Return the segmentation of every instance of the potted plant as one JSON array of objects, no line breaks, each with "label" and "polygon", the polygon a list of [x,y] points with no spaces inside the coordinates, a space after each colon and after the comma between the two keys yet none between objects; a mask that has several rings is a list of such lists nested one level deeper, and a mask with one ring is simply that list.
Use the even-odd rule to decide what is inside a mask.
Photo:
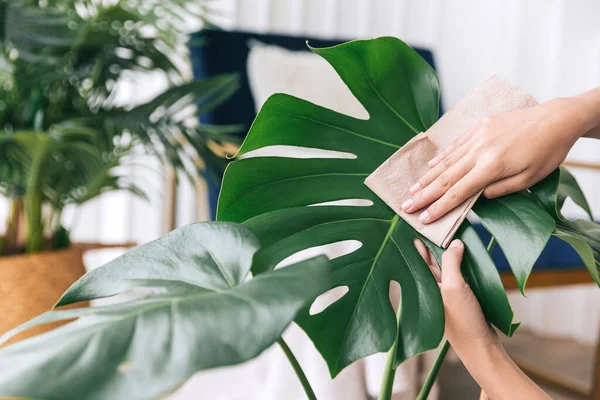
[{"label": "potted plant", "polygon": [[[332,377],[360,358],[378,352],[389,352],[379,399],[391,399],[392,378],[398,365],[414,355],[439,347],[444,329],[444,314],[438,286],[428,268],[413,246],[414,238],[423,238],[363,185],[364,178],[407,141],[436,121],[439,91],[436,73],[408,46],[396,38],[382,38],[352,42],[314,51],[327,59],[369,113],[369,120],[358,120],[287,95],[273,95],[262,108],[238,154],[273,145],[300,146],[356,154],[356,158],[295,159],[282,157],[241,158],[227,166],[217,217],[224,222],[190,225],[134,250],[81,278],[60,299],[58,307],[122,293],[132,288],[145,288],[146,296],[131,301],[98,308],[49,311],[0,338],[5,341],[19,332],[50,322],[80,318],[52,332],[0,349],[0,395],[42,398],[155,398],[169,393],[198,370],[247,361],[275,342],[279,343],[299,377],[309,399],[317,399],[309,383],[280,334],[292,318],[305,330],[327,363]],[[509,337],[516,330],[510,305],[490,252],[496,240],[508,258],[518,279],[526,278],[549,237],[555,235],[573,246],[599,285],[600,247],[596,223],[585,220],[568,221],[559,213],[567,195],[583,205],[585,199],[576,182],[559,169],[529,190],[494,200],[480,199],[474,209],[494,239],[486,248],[467,220],[456,234],[467,246],[462,266],[465,277],[479,301],[487,319]],[[321,257],[276,270],[276,266],[289,256],[303,250],[345,240],[359,240],[362,246],[329,262]],[[315,315],[310,314],[311,301],[319,294],[340,286],[348,286],[346,294]],[[418,399],[426,399],[449,345],[446,341]],[[396,316],[388,298],[391,280],[401,285],[401,305]],[[332,201],[361,198],[373,202],[368,206],[331,205]],[[426,241],[437,259],[444,250]],[[527,243],[525,252],[513,244]],[[519,264],[511,257],[520,252]],[[254,279],[244,281],[250,271]]]},{"label": "potted plant", "polygon": [[[199,123],[197,115],[217,105],[237,88],[237,77],[232,75],[188,83],[185,72],[187,37],[181,14],[192,15],[198,20],[205,18],[207,11],[204,4],[193,1],[140,2],[132,1],[101,2],[5,0],[0,3],[0,195],[9,199],[9,215],[0,243],[0,296],[14,308],[0,319],[0,333],[5,331],[51,307],[62,292],[85,272],[81,257],[82,246],[71,245],[68,228],[63,225],[62,212],[69,205],[78,206],[112,190],[126,190],[143,197],[145,192],[123,172],[131,162],[134,151],[142,150],[192,177],[202,174],[221,174],[226,164],[224,146],[232,127],[214,127]],[[132,107],[119,104],[116,99],[120,84],[134,73],[150,73],[164,77],[169,87],[152,100]]]}]

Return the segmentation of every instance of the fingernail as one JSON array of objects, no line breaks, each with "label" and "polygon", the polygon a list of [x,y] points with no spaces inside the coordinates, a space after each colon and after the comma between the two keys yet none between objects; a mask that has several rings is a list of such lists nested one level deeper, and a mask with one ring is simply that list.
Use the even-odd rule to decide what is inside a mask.
[{"label": "fingernail", "polygon": [[415,193],[419,190],[420,190],[421,186],[418,182],[416,183],[409,188],[410,192],[414,194]]},{"label": "fingernail", "polygon": [[456,239],[452,241],[449,247],[460,248],[464,247],[463,246],[463,243],[458,239]]},{"label": "fingernail", "polygon": [[422,223],[427,223],[429,220],[430,216],[428,212],[429,211],[425,211],[419,215],[418,220]]},{"label": "fingernail", "polygon": [[402,203],[401,208],[406,211],[410,209],[411,208],[413,204],[413,200],[412,199],[408,199]]},{"label": "fingernail", "polygon": [[436,165],[439,161],[437,157],[436,157],[432,158],[432,159],[428,161],[428,166],[432,167]]}]

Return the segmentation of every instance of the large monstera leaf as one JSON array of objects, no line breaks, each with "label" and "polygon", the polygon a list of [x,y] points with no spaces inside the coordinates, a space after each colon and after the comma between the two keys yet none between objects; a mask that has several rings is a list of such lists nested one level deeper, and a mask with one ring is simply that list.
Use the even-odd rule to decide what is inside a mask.
[{"label": "large monstera leaf", "polygon": [[[420,236],[364,185],[365,178],[412,137],[431,126],[438,118],[439,84],[435,72],[415,51],[398,39],[386,37],[372,40],[355,41],[329,48],[311,49],[329,62],[369,114],[366,120],[353,118],[288,95],[276,94],[267,100],[256,119],[238,155],[271,146],[294,146],[349,153],[354,157],[332,158],[245,157],[230,164],[226,172],[218,208],[218,219],[244,223],[258,235],[264,247],[257,254],[256,274],[271,269],[288,256],[304,249],[347,240],[358,240],[362,246],[355,251],[334,259],[333,287],[346,286],[349,292],[322,312],[312,316],[306,309],[297,319],[327,361],[331,374],[335,375],[352,362],[371,353],[386,351],[397,341],[396,363],[437,346],[443,333],[444,319],[439,289],[429,270],[414,249],[413,239]],[[480,217],[508,255],[514,271],[523,285],[535,261],[543,249],[555,226],[554,221],[538,202],[521,194],[504,201],[502,212],[487,212],[498,206],[495,200],[489,200]],[[477,296],[488,319],[507,335],[513,333],[512,312],[495,266],[470,224],[466,221],[458,235],[468,246],[463,268],[466,278]],[[401,317],[398,325],[388,295],[391,280],[401,285]],[[325,203],[348,199],[364,199],[373,203],[369,206],[332,205]],[[527,248],[527,257],[519,257],[515,253]]]},{"label": "large monstera leaf", "polygon": [[251,359],[276,341],[301,308],[329,287],[330,267],[326,257],[318,257],[245,281],[259,245],[257,238],[244,226],[227,223],[204,223],[190,225],[175,231],[160,239],[137,248],[104,266],[85,275],[64,294],[58,305],[114,295],[132,288],[152,289],[152,294],[132,301],[100,307],[50,311],[4,335],[2,341],[30,327],[47,322],[77,318],[77,320],[45,334],[0,349],[0,396],[46,399],[155,399],[170,392],[199,370],[238,363]]}]

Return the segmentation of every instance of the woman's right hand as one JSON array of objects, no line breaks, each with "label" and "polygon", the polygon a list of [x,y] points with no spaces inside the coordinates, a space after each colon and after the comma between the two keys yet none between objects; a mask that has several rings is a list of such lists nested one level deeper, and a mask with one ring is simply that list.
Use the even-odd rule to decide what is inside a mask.
[{"label": "woman's right hand", "polygon": [[444,305],[445,319],[445,336],[458,354],[465,356],[469,353],[483,351],[492,346],[500,346],[498,336],[491,326],[487,323],[479,303],[471,289],[465,281],[461,272],[461,263],[464,251],[464,244],[459,240],[455,239],[444,253],[442,257],[442,270],[421,240],[415,239],[415,246],[431,270],[439,285]]},{"label": "woman's right hand", "polygon": [[415,246],[431,270],[439,285],[444,305],[445,319],[445,334],[448,340],[467,369],[486,394],[493,400],[546,400],[550,399],[548,395],[521,371],[505,352],[494,329],[487,322],[478,301],[469,286],[464,279],[461,272],[461,263],[464,251],[464,244],[456,238],[442,256],[442,267],[440,268],[431,254],[422,241],[416,239]]}]

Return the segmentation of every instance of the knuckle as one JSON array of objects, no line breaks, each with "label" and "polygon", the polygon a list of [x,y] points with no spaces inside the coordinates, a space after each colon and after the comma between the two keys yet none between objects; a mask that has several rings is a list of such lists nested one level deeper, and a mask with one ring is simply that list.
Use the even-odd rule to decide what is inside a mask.
[{"label": "knuckle", "polygon": [[438,180],[441,187],[444,188],[448,187],[450,183],[450,180],[447,172],[443,172],[439,177]]},{"label": "knuckle", "polygon": [[453,158],[451,155],[447,155],[442,161],[443,164],[445,168],[450,168],[453,164]]},{"label": "knuckle", "polygon": [[455,187],[457,186],[452,186],[448,191],[448,197],[452,200],[456,200],[460,199],[460,194],[461,196],[460,190]]},{"label": "knuckle", "polygon": [[459,298],[463,296],[467,293],[469,288],[467,283],[463,281],[457,282],[448,282],[446,283],[442,282],[441,293],[444,298],[450,297],[451,298]]},{"label": "knuckle", "polygon": [[489,150],[489,144],[485,139],[485,130],[482,130],[482,135],[478,136],[477,138],[473,140],[472,151],[479,155],[478,159],[482,157],[483,153],[490,151]]},{"label": "knuckle", "polygon": [[485,189],[483,193],[483,196],[488,199],[494,199],[494,198],[498,197],[497,192],[493,190]]},{"label": "knuckle", "polygon": [[494,156],[493,163],[494,168],[497,170],[502,172],[506,170],[506,163],[503,158],[504,157],[498,156]]},{"label": "knuckle", "polygon": [[494,125],[496,121],[496,119],[495,115],[489,115],[483,118],[482,117],[481,123],[482,127],[489,127]]},{"label": "knuckle", "polygon": [[492,169],[496,169],[499,165],[499,159],[493,151],[486,151],[481,154],[481,155],[477,161],[477,164],[483,169],[488,171]]},{"label": "knuckle", "polygon": [[460,286],[452,283],[445,283],[442,281],[441,293],[443,298],[446,299],[450,298],[454,298],[460,295]]}]

